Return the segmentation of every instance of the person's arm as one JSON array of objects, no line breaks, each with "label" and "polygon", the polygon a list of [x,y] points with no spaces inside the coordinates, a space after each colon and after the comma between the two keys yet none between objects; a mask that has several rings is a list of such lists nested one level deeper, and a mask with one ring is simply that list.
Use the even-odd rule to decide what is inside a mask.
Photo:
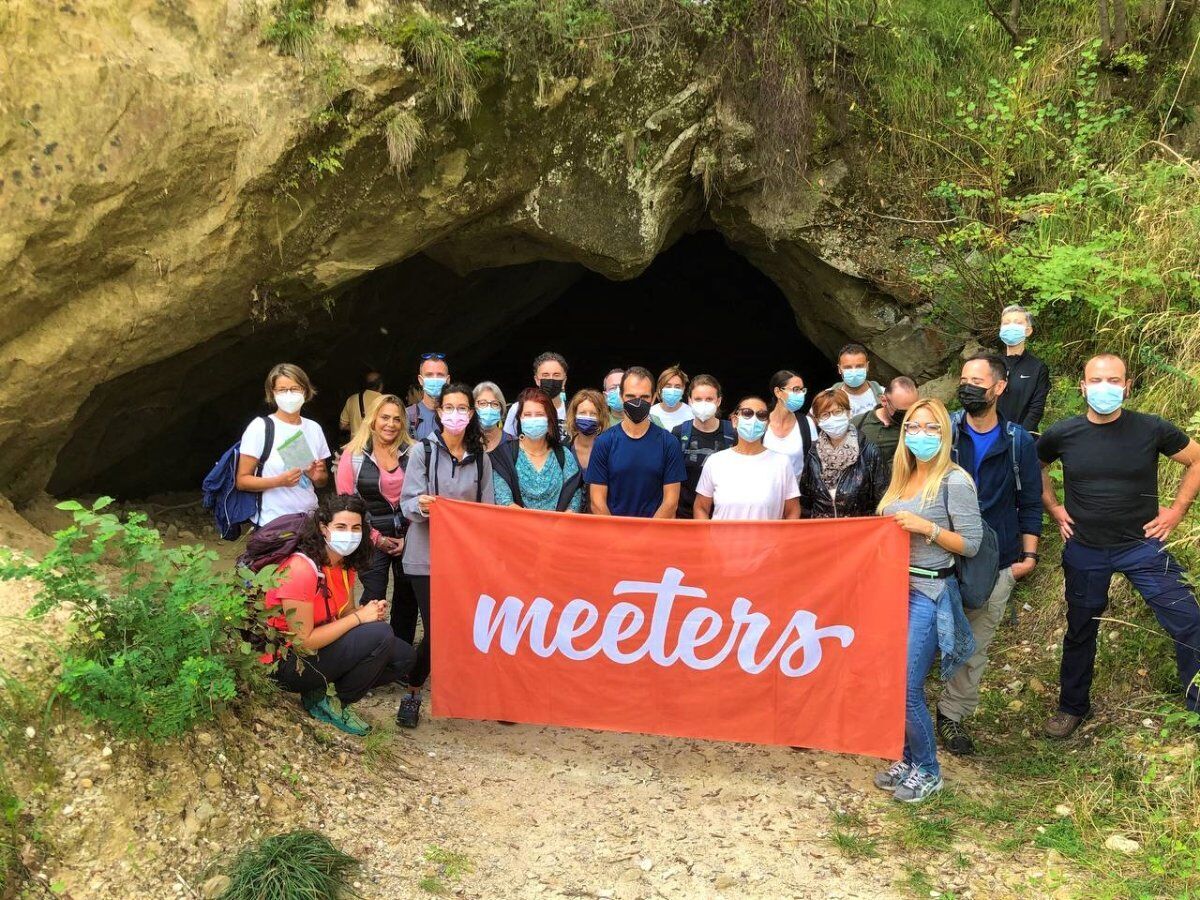
[{"label": "person's arm", "polygon": [[800,517],[800,502],[798,497],[794,497],[786,500],[784,506],[782,519],[786,520],[798,520]]},{"label": "person's arm", "polygon": [[1177,526],[1190,507],[1200,489],[1200,447],[1195,440],[1189,440],[1185,447],[1177,453],[1171,454],[1169,458],[1185,466],[1186,469],[1174,499],[1170,507],[1160,507],[1158,516],[1145,525],[1144,530],[1146,537],[1165,541]]},{"label": "person's arm", "polygon": [[1073,520],[1063,504],[1059,502],[1054,485],[1049,473],[1050,463],[1043,460],[1041,466],[1042,503],[1046,513],[1053,519],[1059,528],[1061,537],[1065,541],[1070,539],[1073,535]]},{"label": "person's arm", "polygon": [[[1017,495],[1018,513],[1018,531],[1021,537],[1022,552],[1036,553],[1043,525],[1042,477],[1033,441],[1021,441],[1017,462],[1021,480],[1021,489]],[[1021,557],[1012,566],[1012,577],[1019,579],[1028,575],[1034,568],[1037,562],[1032,558]],[[1014,435],[1014,441],[1020,435]]]},{"label": "person's arm", "polygon": [[1021,424],[1026,430],[1032,433],[1037,431],[1042,418],[1050,389],[1050,381],[1048,369],[1043,363],[1037,373],[1027,412]]},{"label": "person's arm", "polygon": [[662,501],[652,518],[661,519],[675,519],[680,493],[680,483],[676,483],[664,484]]},{"label": "person's arm", "polygon": [[339,427],[341,431],[350,432],[350,416],[351,404],[355,402],[357,395],[347,400],[342,409],[339,419]]},{"label": "person's arm", "polygon": [[302,649],[308,651],[317,651],[334,642],[359,625],[386,619],[387,601],[373,600],[357,608],[349,606],[342,617],[313,628],[313,604],[309,601],[281,598],[280,604],[291,626],[295,629],[293,642]]},{"label": "person's arm", "polygon": [[710,462],[714,456],[710,455],[702,464],[695,491],[695,498],[693,504],[693,518],[697,520],[711,520],[713,511],[713,497],[715,490],[712,467]]},{"label": "person's arm", "polygon": [[[982,542],[982,525],[977,496],[973,483],[956,478],[953,471],[944,486],[947,508],[954,528],[944,527],[936,531],[937,537],[931,542],[957,556],[972,557],[976,555]],[[935,533],[935,526],[933,522],[909,511],[899,511],[894,516],[894,520],[906,531],[926,538]]]},{"label": "person's arm", "polygon": [[255,457],[244,455],[239,455],[237,475],[235,485],[240,490],[250,492],[262,492],[279,487],[291,487],[299,484],[302,473],[302,469],[294,468],[276,476],[265,477],[254,474],[259,460]]},{"label": "person's arm", "polygon": [[493,504],[496,502],[495,497],[495,483],[492,466],[490,460],[485,453],[483,457],[482,474],[482,479],[480,497],[480,502],[484,504]]},{"label": "person's arm", "polygon": [[335,490],[338,495],[352,495],[356,493],[354,458],[352,454],[343,454],[342,459],[335,472]]},{"label": "person's arm", "polygon": [[426,468],[426,449],[419,441],[410,452],[400,497],[400,508],[403,515],[412,522],[421,522],[427,520],[427,513],[421,510],[420,498],[426,495],[428,488],[428,474]]},{"label": "person's arm", "polygon": [[591,511],[593,515],[606,516],[612,515],[607,503],[609,473],[608,472],[609,443],[603,432],[593,444],[587,472],[589,496]]},{"label": "person's arm", "polygon": [[712,520],[713,501],[711,496],[706,496],[697,492],[693,504],[693,518],[696,520]]},{"label": "person's arm", "polygon": [[[607,505],[607,485],[603,484],[589,484],[589,496],[591,511],[593,515],[604,516],[611,516],[612,514]],[[589,475],[591,470],[589,465]]]}]

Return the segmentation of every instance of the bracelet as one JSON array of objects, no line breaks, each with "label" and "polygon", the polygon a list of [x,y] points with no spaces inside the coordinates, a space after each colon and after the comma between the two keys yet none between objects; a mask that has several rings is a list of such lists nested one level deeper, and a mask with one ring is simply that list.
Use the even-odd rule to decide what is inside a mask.
[{"label": "bracelet", "polygon": [[926,543],[932,545],[938,538],[942,530],[940,526],[934,523],[932,532],[926,537]]},{"label": "bracelet", "polygon": [[354,613],[355,618],[358,625],[361,625],[362,623],[359,611],[356,610]]},{"label": "bracelet", "polygon": [[1032,559],[1036,562],[1040,561],[1040,556],[1037,552],[1031,551],[1023,551],[1021,555],[1021,559]]}]

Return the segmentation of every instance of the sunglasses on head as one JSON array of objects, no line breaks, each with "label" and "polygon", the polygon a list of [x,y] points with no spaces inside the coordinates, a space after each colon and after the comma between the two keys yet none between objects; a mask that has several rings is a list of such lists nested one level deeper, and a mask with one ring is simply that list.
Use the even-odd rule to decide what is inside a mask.
[{"label": "sunglasses on head", "polygon": [[445,354],[440,352],[432,352],[430,353],[425,353],[420,356],[423,361],[432,360],[445,360]]},{"label": "sunglasses on head", "polygon": [[744,407],[737,410],[738,416],[742,418],[756,418],[762,421],[768,420],[769,416],[769,412],[765,410],[756,410]]}]

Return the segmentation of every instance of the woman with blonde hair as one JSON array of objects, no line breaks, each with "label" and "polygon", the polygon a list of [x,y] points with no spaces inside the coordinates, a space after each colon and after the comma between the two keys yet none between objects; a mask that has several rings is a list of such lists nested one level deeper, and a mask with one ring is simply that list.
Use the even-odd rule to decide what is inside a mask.
[{"label": "woman with blonde hair", "polygon": [[344,451],[336,471],[335,483],[338,494],[357,496],[365,503],[370,542],[377,551],[360,574],[363,591],[361,601],[386,600],[389,574],[393,580],[390,621],[396,637],[409,644],[414,644],[418,607],[411,583],[403,572],[402,559],[408,523],[399,506],[408,453],[413,443],[407,424],[403,400],[394,394],[385,394],[374,400]]},{"label": "woman with blonde hair", "polygon": [[983,534],[976,489],[968,473],[951,462],[951,425],[945,406],[937,399],[920,399],[908,411],[901,426],[903,438],[895,456],[891,481],[879,503],[878,514],[890,516],[910,535],[905,745],[903,759],[875,777],[875,785],[903,802],[918,803],[941,790],[943,783],[937,759],[934,725],[925,701],[924,684],[938,650],[942,653],[941,677],[945,680],[974,653],[974,640],[964,613],[955,572],[956,557],[973,557],[979,550]]},{"label": "woman with blonde hair", "polygon": [[[319,423],[300,415],[300,408],[317,394],[305,371],[292,363],[279,363],[267,373],[264,389],[266,401],[276,409],[273,413],[256,417],[245,429],[240,444],[236,482],[238,490],[260,494],[259,508],[252,522],[260,527],[283,515],[310,512],[317,508],[318,499],[314,488],[324,486],[328,479],[326,460],[332,455]],[[289,466],[280,451],[285,445],[291,449],[307,447],[312,459],[304,466]],[[288,458],[295,459],[289,449]]]},{"label": "woman with blonde hair", "polygon": [[692,420],[693,414],[690,406],[684,402],[684,395],[689,380],[687,375],[677,364],[664,370],[657,379],[656,392],[657,401],[651,408],[650,413],[651,421],[668,431],[672,431],[677,426]]}]

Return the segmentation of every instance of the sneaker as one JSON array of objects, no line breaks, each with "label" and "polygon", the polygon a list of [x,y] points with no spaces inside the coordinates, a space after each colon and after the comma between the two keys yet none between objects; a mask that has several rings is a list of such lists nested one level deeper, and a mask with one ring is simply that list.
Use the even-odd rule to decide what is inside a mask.
[{"label": "sneaker", "polygon": [[315,717],[314,710],[326,696],[326,690],[322,688],[302,693],[300,697],[303,708]]},{"label": "sneaker", "polygon": [[1044,734],[1051,738],[1062,740],[1072,735],[1085,720],[1091,717],[1090,709],[1089,712],[1081,716],[1059,711],[1044,723],[1043,728]]},{"label": "sneaker", "polygon": [[914,766],[902,783],[898,786],[893,794],[894,799],[907,803],[920,803],[941,790],[944,786],[944,782],[941,776],[928,773],[918,767]]},{"label": "sneaker", "polygon": [[956,722],[938,711],[936,718],[936,727],[937,733],[944,746],[950,753],[962,756],[975,754],[975,746],[972,740],[960,722]]},{"label": "sneaker", "polygon": [[885,771],[875,774],[874,783],[876,787],[889,793],[894,792],[909,774],[912,768],[910,764],[901,760]]},{"label": "sneaker", "polygon": [[363,736],[370,732],[370,725],[349,708],[343,706],[337,699],[322,695],[319,700],[306,708],[311,716],[344,732],[357,736]]},{"label": "sneaker", "polygon": [[420,714],[421,698],[420,694],[410,694],[401,699],[396,719],[398,726],[409,728],[416,728],[420,720]]}]

